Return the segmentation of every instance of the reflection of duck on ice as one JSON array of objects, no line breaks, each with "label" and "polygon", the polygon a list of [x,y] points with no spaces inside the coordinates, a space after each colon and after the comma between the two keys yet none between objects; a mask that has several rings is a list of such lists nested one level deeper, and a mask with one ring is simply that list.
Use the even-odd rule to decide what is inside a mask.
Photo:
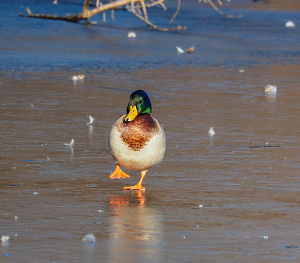
[{"label": "reflection of duck on ice", "polygon": [[166,147],[166,141],[164,129],[160,122],[151,116],[152,109],[150,100],[147,94],[142,90],[137,90],[131,94],[129,103],[127,107],[127,115],[122,115],[113,126],[110,133],[109,142],[110,151],[117,164],[116,169],[110,176],[111,179],[119,178],[122,179],[130,176],[120,169],[120,165],[132,171],[141,171],[141,178],[138,184],[134,186],[124,187],[124,190],[146,190],[142,185],[143,179],[149,169],[158,164],[163,160]]},{"label": "reflection of duck on ice", "polygon": [[110,214],[112,215],[110,221],[110,237],[109,241],[110,257],[110,262],[125,262],[124,258],[130,259],[133,253],[135,258],[138,257],[140,262],[159,262],[159,253],[162,240],[161,239],[161,234],[162,228],[161,224],[162,218],[156,209],[144,206],[146,198],[143,192],[139,191],[135,191],[130,194],[128,192],[121,195],[111,195],[109,205],[110,203]]}]

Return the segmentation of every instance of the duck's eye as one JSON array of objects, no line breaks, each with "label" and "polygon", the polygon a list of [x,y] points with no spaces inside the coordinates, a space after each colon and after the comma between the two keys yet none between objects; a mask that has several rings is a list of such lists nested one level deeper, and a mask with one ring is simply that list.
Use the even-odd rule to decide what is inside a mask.
[{"label": "duck's eye", "polygon": [[141,100],[140,103],[141,104],[145,101]]}]

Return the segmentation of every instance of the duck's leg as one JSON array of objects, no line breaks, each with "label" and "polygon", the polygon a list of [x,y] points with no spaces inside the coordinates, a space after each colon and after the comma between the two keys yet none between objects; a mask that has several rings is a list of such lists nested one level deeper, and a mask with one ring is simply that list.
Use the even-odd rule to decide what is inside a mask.
[{"label": "duck's leg", "polygon": [[110,176],[110,178],[113,179],[117,178],[121,179],[125,178],[130,177],[129,175],[122,171],[119,164],[118,163],[115,170]]},{"label": "duck's leg", "polygon": [[138,190],[145,191],[145,189],[146,188],[142,187],[142,182],[147,172],[148,171],[142,171],[141,173],[141,177],[139,183],[137,185],[133,186],[124,187],[123,189],[127,191]]}]

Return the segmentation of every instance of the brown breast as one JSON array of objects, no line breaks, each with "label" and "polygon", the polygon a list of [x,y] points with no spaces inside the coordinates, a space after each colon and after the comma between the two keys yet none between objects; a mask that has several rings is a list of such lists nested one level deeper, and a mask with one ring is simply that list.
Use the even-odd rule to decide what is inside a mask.
[{"label": "brown breast", "polygon": [[138,151],[144,148],[153,136],[159,133],[160,128],[156,120],[152,118],[152,116],[148,114],[141,114],[136,117],[135,120],[127,123],[124,122],[126,115],[124,115],[117,121],[116,125],[116,129],[120,132],[120,136],[122,140],[131,150]]}]

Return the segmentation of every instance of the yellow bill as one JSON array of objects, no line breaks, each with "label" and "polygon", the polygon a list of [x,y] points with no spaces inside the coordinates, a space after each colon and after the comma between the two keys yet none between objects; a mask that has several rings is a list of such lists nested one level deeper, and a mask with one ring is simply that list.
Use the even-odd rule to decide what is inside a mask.
[{"label": "yellow bill", "polygon": [[133,107],[130,105],[129,113],[128,114],[125,118],[125,121],[128,122],[133,121],[136,117],[138,115],[138,111],[136,106]]}]

